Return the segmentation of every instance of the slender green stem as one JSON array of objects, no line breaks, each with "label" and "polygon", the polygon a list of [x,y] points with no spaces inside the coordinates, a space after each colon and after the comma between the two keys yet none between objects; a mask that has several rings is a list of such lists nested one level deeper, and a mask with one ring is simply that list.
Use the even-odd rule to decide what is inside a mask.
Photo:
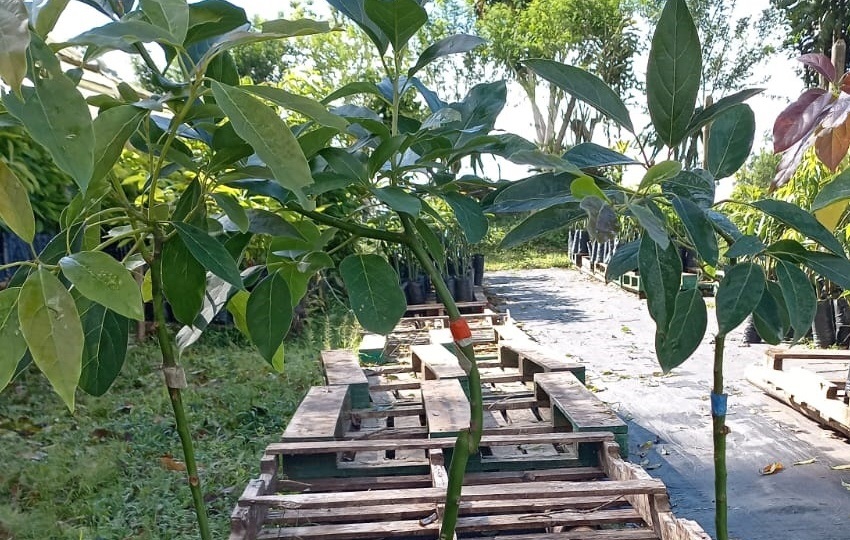
[{"label": "slender green stem", "polygon": [[[192,499],[202,540],[212,540],[208,517],[203,497],[190,428],[182,402],[181,385],[170,381],[166,375],[166,383],[183,452]],[[151,265],[151,277],[154,317],[164,370],[179,370],[172,339],[166,323],[161,268],[159,264],[162,246],[162,240],[159,236],[154,243],[154,261]]]},{"label": "slender green stem", "polygon": [[[725,423],[726,416],[725,405],[725,396],[723,392],[723,360],[726,335],[721,333],[715,337],[714,364],[714,377],[712,394],[712,408],[715,478],[716,532],[717,540],[728,540],[727,491],[726,442],[727,429]],[[715,400],[722,400],[723,404],[722,408],[715,406]]]},{"label": "slender green stem", "polygon": [[[454,536],[458,515],[465,470],[469,457],[477,452],[483,429],[483,409],[480,376],[472,344],[462,345],[455,343],[463,357],[461,363],[467,375],[469,386],[470,415],[469,428],[459,433],[454,447],[450,464],[445,508],[443,513],[440,540],[451,540]],[[405,230],[407,242],[433,284],[438,297],[444,305],[451,322],[461,319],[459,310],[439,271],[436,267],[416,234],[415,227],[410,216],[400,213],[400,217]]]},{"label": "slender green stem", "polygon": [[357,236],[380,240],[398,244],[407,244],[408,240],[406,236],[396,232],[374,229],[339,219],[329,215],[319,212],[305,210],[296,206],[286,207],[313,220],[352,234]]}]

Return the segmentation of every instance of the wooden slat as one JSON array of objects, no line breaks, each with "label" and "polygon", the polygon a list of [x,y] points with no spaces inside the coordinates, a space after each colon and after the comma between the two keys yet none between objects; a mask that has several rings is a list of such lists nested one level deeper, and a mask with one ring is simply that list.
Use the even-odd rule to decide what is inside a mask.
[{"label": "wooden slat", "polygon": [[423,374],[423,378],[428,379],[461,378],[465,378],[466,374],[460,365],[456,356],[440,345],[415,345],[411,347],[411,359],[414,371]]},{"label": "wooden slat", "polygon": [[443,437],[455,435],[463,429],[469,427],[470,411],[469,401],[458,379],[442,379],[444,380],[422,381],[421,386],[422,397],[429,434],[433,437]]},{"label": "wooden slat", "polygon": [[347,386],[327,386],[323,387],[312,387],[304,398],[287,426],[281,439],[286,442],[307,441],[326,441],[339,437],[344,433],[350,407]]},{"label": "wooden slat", "polygon": [[368,384],[367,378],[360,365],[357,357],[352,351],[346,350],[326,350],[321,352],[321,358],[324,368],[325,377],[329,385]]},{"label": "wooden slat", "polygon": [[570,531],[558,533],[550,533],[542,534],[538,533],[525,535],[502,535],[500,534],[496,537],[479,537],[478,540],[659,540],[653,530],[645,528],[623,528],[625,529],[607,530],[583,531]]},{"label": "wooden slat", "polygon": [[543,481],[582,481],[605,478],[605,472],[599,467],[571,467],[565,468],[520,471],[470,472],[464,476],[464,485],[478,485],[490,483],[497,483],[501,484],[508,483]]},{"label": "wooden slat", "polygon": [[553,408],[565,415],[575,431],[590,429],[607,429],[619,434],[626,430],[626,424],[604,403],[600,400],[589,390],[570,372],[553,372],[535,374],[534,380],[541,406],[550,401]]},{"label": "wooden slat", "polygon": [[[464,486],[463,499],[467,502],[505,498],[522,499],[555,499],[571,497],[603,496],[614,497],[636,494],[666,494],[666,488],[660,480],[648,480],[585,482],[541,482],[506,484]],[[344,492],[313,494],[309,493],[282,495],[270,495],[240,498],[240,503],[264,505],[287,509],[359,506],[365,506],[398,503],[417,503],[426,502],[436,504],[445,501],[445,490],[437,488]]]},{"label": "wooden slat", "polygon": [[514,340],[507,339],[499,341],[499,356],[503,366],[514,364],[518,367],[523,380],[532,381],[535,373],[569,371],[575,374],[580,380],[584,379],[585,366],[579,363],[568,361],[564,354],[527,340]]},{"label": "wooden slat", "polygon": [[496,337],[496,341],[507,340],[509,339],[514,340],[522,340],[531,341],[531,337],[522,330],[512,323],[507,323],[503,325],[494,325],[493,329]]},{"label": "wooden slat", "polygon": [[[449,438],[428,439],[360,440],[291,442],[273,443],[267,446],[265,453],[275,455],[311,455],[323,453],[336,453],[350,451],[376,451],[390,449],[426,449],[451,448],[455,441]],[[598,431],[597,432],[577,433],[564,432],[535,434],[485,435],[480,442],[482,446],[497,446],[527,444],[540,444],[547,443],[556,444],[597,443],[614,440],[614,433]]]}]

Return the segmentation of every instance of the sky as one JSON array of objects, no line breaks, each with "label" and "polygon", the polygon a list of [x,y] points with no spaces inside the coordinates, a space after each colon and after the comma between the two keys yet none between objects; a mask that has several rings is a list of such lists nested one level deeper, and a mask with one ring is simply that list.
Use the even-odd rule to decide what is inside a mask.
[{"label": "sky", "polygon": [[[755,113],[757,126],[754,150],[768,145],[765,136],[769,132],[778,113],[802,91],[802,84],[798,79],[796,62],[779,54],[766,65],[761,66],[755,74],[757,78],[767,77],[767,92],[748,101]],[[88,29],[109,22],[104,16],[81,2],[71,1],[50,37],[58,42],[67,39]],[[533,139],[534,135],[530,108],[519,88],[515,87],[509,90],[508,104],[495,127]],[[277,18],[279,12],[287,13],[290,3],[286,0],[229,0],[244,8],[250,18],[258,15],[264,19]],[[104,57],[105,63],[123,78],[133,78],[132,66],[124,53],[112,53]],[[756,15],[769,6],[769,0],[738,0],[735,16]],[[507,163],[502,165],[500,170],[494,172],[510,177],[523,174],[524,168]],[[649,124],[649,118],[633,108],[632,115],[636,127]],[[640,79],[645,70],[646,57],[636,59],[635,69]],[[315,0],[314,7],[320,12],[326,4],[321,0]]]}]

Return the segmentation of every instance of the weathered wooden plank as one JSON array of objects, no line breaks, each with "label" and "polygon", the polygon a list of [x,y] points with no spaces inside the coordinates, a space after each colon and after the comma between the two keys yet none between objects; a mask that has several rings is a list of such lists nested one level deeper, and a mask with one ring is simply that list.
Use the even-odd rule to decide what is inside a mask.
[{"label": "weathered wooden plank", "polygon": [[422,400],[424,406],[429,435],[433,437],[442,437],[455,436],[460,431],[469,427],[470,411],[469,401],[458,379],[443,379],[441,380],[426,380],[421,383]]},{"label": "weathered wooden plank", "polygon": [[358,348],[358,353],[359,359],[365,362],[381,363],[384,359],[384,350],[386,346],[387,340],[386,336],[371,333],[363,335],[361,342]]},{"label": "weathered wooden plank", "polygon": [[461,367],[456,356],[441,345],[415,345],[411,347],[411,361],[414,372],[421,373],[424,379],[442,379],[451,378],[466,379],[466,373]]},{"label": "weathered wooden plank", "polygon": [[642,528],[624,528],[622,529],[617,529],[586,531],[569,531],[557,533],[542,533],[514,535],[499,535],[495,537],[479,537],[479,540],[658,540],[658,538],[652,529]]},{"label": "weathered wooden plank", "polygon": [[369,403],[369,383],[366,375],[360,365],[358,357],[353,351],[337,349],[321,351],[321,357],[326,381],[330,386],[339,385],[349,385],[352,407],[367,407]]},{"label": "weathered wooden plank", "polygon": [[503,366],[513,366],[518,367],[523,381],[532,381],[536,373],[570,371],[583,383],[585,379],[585,365],[576,362],[568,361],[564,354],[527,340],[516,340],[504,339],[499,342],[499,357]]},{"label": "weathered wooden plank", "polygon": [[348,423],[348,412],[350,408],[350,400],[347,386],[317,386],[310,389],[286,427],[281,441],[291,442],[304,441],[326,441],[342,436]]},{"label": "weathered wooden plank", "polygon": [[531,337],[514,324],[510,322],[508,322],[502,325],[493,325],[495,340],[497,343],[503,340],[513,340],[518,342],[525,341],[532,342]]},{"label": "weathered wooden plank", "polygon": [[783,366],[783,360],[788,359],[805,359],[827,361],[833,360],[846,362],[850,360],[850,352],[839,350],[811,349],[797,348],[769,348],[765,353],[767,357],[773,360],[773,369],[781,370]]},{"label": "weathered wooden plank", "polygon": [[478,485],[492,483],[497,483],[501,484],[508,483],[542,481],[584,481],[605,478],[605,472],[599,467],[570,467],[552,469],[482,472],[468,472],[464,478],[464,485]]},{"label": "weathered wooden plank", "polygon": [[[267,446],[265,453],[275,455],[313,455],[321,453],[332,453],[396,449],[424,449],[451,448],[454,444],[454,440],[443,438],[429,439],[358,440],[286,442],[274,443]],[[485,446],[492,446],[522,444],[535,444],[550,443],[554,444],[597,443],[614,440],[614,433],[598,431],[597,432],[575,433],[568,432],[497,435],[486,435],[482,437],[481,444]]]}]

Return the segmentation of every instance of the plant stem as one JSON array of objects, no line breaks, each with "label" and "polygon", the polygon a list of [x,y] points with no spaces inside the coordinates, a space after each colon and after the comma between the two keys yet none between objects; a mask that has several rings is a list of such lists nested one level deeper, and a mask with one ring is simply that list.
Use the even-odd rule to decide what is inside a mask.
[{"label": "plant stem", "polygon": [[[445,508],[443,514],[439,540],[451,540],[454,536],[458,515],[465,470],[469,457],[477,452],[483,429],[483,410],[480,377],[472,344],[461,345],[456,342],[456,346],[463,356],[460,361],[468,377],[470,410],[469,428],[461,431],[458,435],[453,451],[449,471]],[[460,312],[439,271],[434,264],[418,237],[412,219],[408,215],[399,213],[405,232],[407,243],[432,281],[438,297],[444,305],[451,322],[461,319]]]},{"label": "plant stem", "polygon": [[335,228],[339,229],[357,236],[386,241],[391,243],[400,244],[408,244],[408,238],[404,235],[395,232],[367,227],[348,221],[343,220],[320,212],[312,211],[308,211],[296,206],[287,207],[287,208],[313,220]]},{"label": "plant stem", "polygon": [[[200,535],[203,540],[212,540],[208,517],[203,497],[200,478],[198,472],[192,438],[182,401],[181,385],[170,381],[166,371],[166,384],[170,399],[178,432],[181,442],[189,485],[197,518]],[[166,323],[161,268],[159,264],[162,247],[162,240],[159,236],[155,239],[154,248],[154,260],[151,268],[152,300],[157,336],[161,351],[164,370],[179,370],[171,336]]]},{"label": "plant stem", "polygon": [[[723,392],[723,360],[726,335],[720,332],[715,338],[714,363],[714,380],[712,394],[712,409],[715,477],[716,535],[718,540],[728,540],[727,491],[726,442],[727,429],[725,425],[726,414],[725,405],[725,396]],[[715,406],[715,400],[722,401],[722,408]]]}]

